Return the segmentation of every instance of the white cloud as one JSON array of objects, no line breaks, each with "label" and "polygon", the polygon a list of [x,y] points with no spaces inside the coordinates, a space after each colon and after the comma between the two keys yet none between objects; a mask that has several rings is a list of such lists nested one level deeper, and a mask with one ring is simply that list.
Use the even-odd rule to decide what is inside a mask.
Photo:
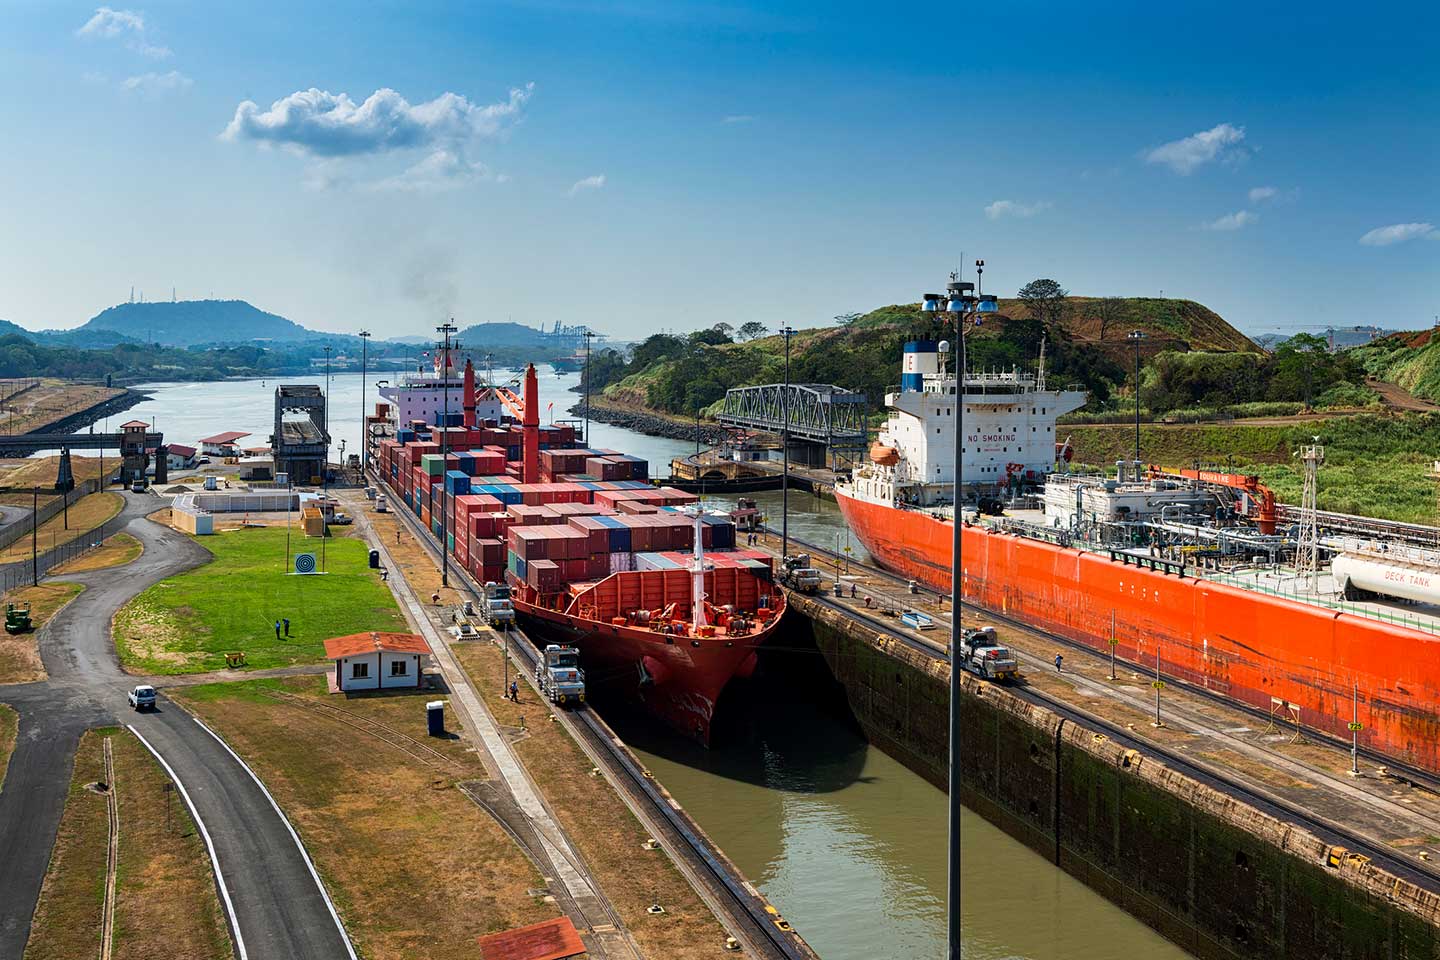
[{"label": "white cloud", "polygon": [[1373,246],[1387,246],[1419,238],[1440,239],[1440,234],[1431,222],[1412,222],[1389,225],[1370,230],[1359,239],[1360,245]]},{"label": "white cloud", "polygon": [[126,91],[148,94],[156,94],[187,89],[193,85],[193,80],[177,71],[173,70],[163,74],[152,72],[127,78],[121,82],[121,88]]},{"label": "white cloud", "polygon": [[1007,216],[1026,218],[1034,216],[1050,208],[1052,204],[1046,200],[1028,204],[1009,200],[997,200],[987,205],[984,209],[985,214],[988,219],[997,220]]},{"label": "white cloud", "polygon": [[1208,130],[1195,133],[1182,139],[1163,144],[1142,153],[1143,159],[1148,163],[1165,165],[1178,175],[1188,175],[1205,164],[1217,160],[1239,160],[1245,155],[1241,144],[1245,136],[1245,129],[1228,123],[1221,123]]},{"label": "white cloud", "polygon": [[443,148],[430,154],[401,173],[375,182],[367,186],[370,190],[424,193],[434,193],[453,189],[478,181],[493,178],[484,163],[467,161],[456,152]]},{"label": "white cloud", "polygon": [[108,7],[100,7],[84,25],[77,30],[77,35],[107,38],[112,38],[126,34],[143,34],[145,29],[143,14],[126,10],[114,10]]},{"label": "white cloud", "polygon": [[1204,229],[1215,231],[1234,231],[1259,221],[1259,215],[1251,211],[1242,210],[1225,215],[1213,221],[1204,224]]},{"label": "white cloud", "polygon": [[273,102],[264,112],[252,101],[241,102],[221,138],[234,141],[245,140],[292,149],[311,156],[328,157],[357,156],[407,149],[454,149],[460,144],[500,133],[506,125],[517,121],[533,90],[533,84],[511,90],[507,100],[484,106],[471,103],[467,98],[449,91],[427,102],[412,105],[393,89],[381,88],[357,106],[346,93],[334,94],[314,88],[296,92]]},{"label": "white cloud", "polygon": [[574,183],[568,192],[568,196],[573,197],[583,191],[603,188],[606,183],[606,177],[603,173],[587,177]]},{"label": "white cloud", "polygon": [[751,115],[728,115],[723,117],[721,122],[727,124],[734,124],[751,122],[755,118]]},{"label": "white cloud", "polygon": [[163,59],[172,55],[172,51],[165,46],[152,42],[147,35],[147,27],[142,13],[128,10],[116,10],[103,6],[98,8],[89,20],[76,31],[77,36],[100,39],[122,39],[129,49],[151,59]]},{"label": "white cloud", "polygon": [[1248,199],[1251,204],[1256,204],[1273,199],[1279,194],[1278,188],[1271,186],[1263,186],[1252,188],[1248,193]]}]

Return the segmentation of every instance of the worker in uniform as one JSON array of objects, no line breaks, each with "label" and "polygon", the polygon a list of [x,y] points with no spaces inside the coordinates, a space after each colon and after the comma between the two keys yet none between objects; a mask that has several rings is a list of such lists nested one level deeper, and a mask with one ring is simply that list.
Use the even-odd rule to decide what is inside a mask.
[{"label": "worker in uniform", "polygon": [[288,618],[282,618],[284,633],[286,637],[290,637],[290,622]]},{"label": "worker in uniform", "polygon": [[281,638],[281,624],[278,619],[274,624],[275,635],[278,642]]},{"label": "worker in uniform", "polygon": [[1058,673],[1062,671],[1063,654],[1057,653],[1054,658],[1054,666]]},{"label": "worker in uniform", "polygon": [[512,680],[510,686],[510,698],[513,702],[518,703],[518,683],[514,680]]}]

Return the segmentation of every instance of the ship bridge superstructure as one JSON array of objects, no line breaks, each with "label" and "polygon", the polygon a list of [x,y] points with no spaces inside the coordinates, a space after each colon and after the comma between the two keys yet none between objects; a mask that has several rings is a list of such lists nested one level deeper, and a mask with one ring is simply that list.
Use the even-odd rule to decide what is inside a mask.
[{"label": "ship bridge superstructure", "polygon": [[1047,384],[1043,365],[1034,373],[1016,368],[1005,370],[969,370],[963,378],[944,368],[950,345],[933,341],[913,341],[906,344],[900,388],[885,397],[891,414],[870,451],[869,462],[856,472],[848,492],[871,502],[934,506],[953,502],[955,419],[961,402],[964,406],[962,460],[962,484],[971,491],[1000,491],[1043,478],[1056,466],[1056,419],[1086,403],[1086,391],[1076,388],[1053,389]]}]

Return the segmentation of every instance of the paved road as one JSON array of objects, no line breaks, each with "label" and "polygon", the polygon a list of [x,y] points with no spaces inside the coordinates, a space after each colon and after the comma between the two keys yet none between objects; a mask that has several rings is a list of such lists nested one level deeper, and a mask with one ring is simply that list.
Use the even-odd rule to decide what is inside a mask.
[{"label": "paved road", "polygon": [[157,713],[137,716],[128,711],[124,693],[135,682],[118,668],[107,625],[120,605],[155,582],[204,562],[210,555],[186,536],[143,519],[158,506],[154,498],[127,495],[126,530],[146,546],[141,558],[126,567],[67,576],[88,588],[47,624],[40,634],[41,655],[50,678],[44,682],[0,687],[0,699],[20,711],[19,735],[0,795],[0,958],[21,957],[63,808],[80,733],[95,725],[131,722],[173,770],[209,832],[238,931],[237,951],[254,958],[283,957],[344,960],[353,956],[320,887],[284,820],[243,765],[183,710],[163,698]]}]

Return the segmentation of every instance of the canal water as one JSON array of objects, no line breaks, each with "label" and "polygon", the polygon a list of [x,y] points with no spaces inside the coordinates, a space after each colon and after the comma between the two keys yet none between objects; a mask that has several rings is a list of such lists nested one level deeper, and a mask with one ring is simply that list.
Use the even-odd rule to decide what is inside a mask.
[{"label": "canal water", "polygon": [[[944,956],[946,796],[863,740],[812,645],[780,642],[755,678],[726,692],[715,747],[707,751],[657,728],[653,723],[602,704],[611,722],[668,789],[826,960]],[[977,960],[1105,960],[1136,957],[1181,960],[1188,955],[977,816],[967,812],[962,830],[965,956]],[[273,391],[279,379],[146,385],[154,398],[110,420],[112,427],[127,419],[153,419],[169,441],[187,444],[225,430],[249,431],[256,446],[265,445],[273,426]],[[652,437],[593,422],[591,443],[645,457],[657,475],[667,475],[670,458],[694,451],[694,442]],[[792,490],[789,510],[792,535],[844,549],[846,531],[834,504]],[[358,373],[331,376],[331,432],[351,452],[358,449],[362,403]],[[576,376],[547,374],[540,379],[542,406],[553,401],[557,420],[574,401]],[[772,491],[754,495],[773,523],[779,521],[780,493]]]}]

